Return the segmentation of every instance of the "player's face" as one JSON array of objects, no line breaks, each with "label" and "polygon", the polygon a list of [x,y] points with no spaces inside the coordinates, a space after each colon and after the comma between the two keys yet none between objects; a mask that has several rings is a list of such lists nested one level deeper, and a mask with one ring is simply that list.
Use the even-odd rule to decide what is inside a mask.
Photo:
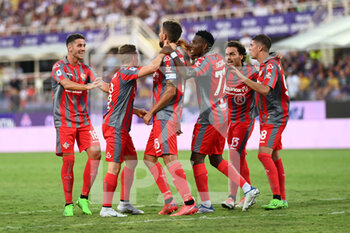
[{"label": "player's face", "polygon": [[256,59],[259,51],[259,43],[258,43],[253,40],[252,41],[249,48],[250,54],[253,59]]},{"label": "player's face", "polygon": [[204,53],[206,44],[203,39],[199,36],[196,35],[193,39],[191,43],[190,55],[191,59],[194,59],[200,57],[205,54]]},{"label": "player's face", "polygon": [[243,58],[243,55],[240,55],[236,47],[227,47],[225,51],[225,60],[227,64],[235,66],[241,66],[242,63],[241,62]]},{"label": "player's face", "polygon": [[75,39],[68,47],[69,53],[71,53],[73,57],[77,59],[78,60],[83,60],[85,52],[86,43],[84,39]]}]

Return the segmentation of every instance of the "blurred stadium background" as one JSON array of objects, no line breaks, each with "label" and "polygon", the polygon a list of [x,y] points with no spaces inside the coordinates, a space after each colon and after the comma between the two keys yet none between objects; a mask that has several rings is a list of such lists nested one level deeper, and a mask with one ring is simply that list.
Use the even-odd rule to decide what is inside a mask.
[{"label": "blurred stadium background", "polygon": [[[184,28],[183,38],[190,41],[197,30],[204,29],[212,32],[217,40],[217,49],[223,53],[224,43],[229,39],[239,40],[248,47],[251,37],[260,33],[267,33],[273,40],[273,50],[278,51],[283,55],[283,65],[292,102],[290,110],[290,121],[283,140],[286,148],[350,148],[350,58],[350,18],[349,13],[350,1],[346,0],[324,1],[290,0],[281,1],[277,0],[173,0],[169,1],[159,0],[101,0],[97,1],[81,0],[76,1],[56,0],[0,0],[0,129],[0,152],[33,151],[54,151],[55,139],[52,114],[51,69],[54,62],[64,57],[66,53],[64,41],[68,33],[81,32],[87,37],[86,61],[107,81],[111,79],[114,67],[120,64],[116,55],[118,45],[126,43],[135,43],[140,51],[143,65],[159,51],[158,42],[158,34],[160,22],[167,17],[180,21]],[[180,149],[188,149],[193,125],[198,113],[196,95],[193,83],[187,82],[183,120],[185,133],[181,138]],[[94,126],[99,130],[106,102],[103,94],[94,90],[91,95],[91,116]],[[152,77],[139,80],[136,106],[149,108],[151,104],[152,88]],[[144,150],[147,133],[141,135],[136,132],[150,129],[140,123],[139,119],[134,119],[134,135],[137,149]],[[248,145],[250,149],[257,147],[258,133],[256,128]],[[22,146],[18,148],[18,141],[22,141]]]}]

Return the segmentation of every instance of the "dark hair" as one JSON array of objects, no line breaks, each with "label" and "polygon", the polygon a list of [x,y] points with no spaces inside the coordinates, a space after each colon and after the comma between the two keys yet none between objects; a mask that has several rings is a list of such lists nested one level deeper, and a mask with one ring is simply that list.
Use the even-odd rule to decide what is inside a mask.
[{"label": "dark hair", "polygon": [[233,47],[237,48],[238,53],[241,55],[243,55],[243,57],[241,61],[243,65],[244,60],[245,61],[247,53],[246,54],[246,50],[245,48],[239,41],[235,41],[231,40],[232,41],[228,41],[226,45],[226,49],[228,47]]},{"label": "dark hair", "polygon": [[264,34],[261,34],[257,35],[253,38],[251,39],[262,44],[263,46],[264,51],[268,52],[270,50],[272,43],[271,38]]},{"label": "dark hair", "polygon": [[86,40],[86,37],[85,39],[84,35],[77,33],[75,34],[71,34],[67,37],[66,42],[66,46],[71,43],[77,39],[82,39]]},{"label": "dark hair", "polygon": [[125,44],[119,47],[118,55],[119,53],[120,55],[119,57],[122,63],[122,64],[126,64],[131,62],[132,60],[132,54],[137,54],[136,50],[136,46],[131,44]]},{"label": "dark hair", "polygon": [[215,40],[212,34],[209,32],[205,30],[199,30],[201,31],[196,31],[198,32],[194,35],[202,37],[207,44],[208,46],[209,51],[214,44]]},{"label": "dark hair", "polygon": [[162,26],[165,33],[168,37],[168,40],[173,43],[176,43],[180,37],[182,33],[182,29],[181,25],[177,22],[175,21],[170,20],[163,22]]}]

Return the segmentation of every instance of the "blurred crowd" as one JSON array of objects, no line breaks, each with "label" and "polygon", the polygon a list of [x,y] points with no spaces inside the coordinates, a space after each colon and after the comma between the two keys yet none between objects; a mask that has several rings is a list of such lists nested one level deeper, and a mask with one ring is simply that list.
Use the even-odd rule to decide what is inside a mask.
[{"label": "blurred crowd", "polygon": [[[289,52],[283,55],[282,65],[284,70],[289,93],[291,100],[328,100],[345,101],[350,100],[350,57],[349,53],[343,52],[335,55],[335,59],[327,68],[321,61],[322,56],[320,51],[312,51],[310,52]],[[51,80],[48,73],[47,78],[44,82],[44,90],[39,92],[34,87],[35,82],[32,76],[24,74],[20,67],[12,67],[4,65],[0,65],[0,101],[2,107],[14,112],[42,108],[50,109],[52,96],[51,89]],[[150,108],[152,104],[152,90],[153,80],[151,76],[138,81],[137,97],[134,104],[141,107]],[[110,81],[116,69],[115,65],[120,64],[115,54],[116,50],[111,52],[106,57],[103,75],[106,82]],[[184,105],[190,108],[197,108],[197,99],[195,87],[193,79],[186,82]]]},{"label": "blurred crowd", "polygon": [[216,13],[220,10],[231,10],[232,14],[228,17],[249,15],[250,16],[262,16],[276,13],[280,13],[311,10],[309,7],[300,7],[302,2],[311,2],[308,0],[204,0],[100,0],[76,0],[72,1],[64,0],[0,0],[0,36],[6,36],[18,34],[55,32],[64,30],[70,32],[78,29],[92,29],[100,27],[105,23],[116,22],[123,16],[136,16],[142,19],[156,32],[159,28],[159,21],[163,15],[172,14],[196,13],[206,11]]}]

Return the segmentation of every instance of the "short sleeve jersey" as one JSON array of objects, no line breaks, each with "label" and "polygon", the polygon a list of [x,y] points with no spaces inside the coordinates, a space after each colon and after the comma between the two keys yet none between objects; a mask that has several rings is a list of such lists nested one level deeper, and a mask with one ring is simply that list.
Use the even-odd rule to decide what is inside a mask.
[{"label": "short sleeve jersey", "polygon": [[288,92],[286,84],[285,77],[278,58],[275,53],[271,53],[267,59],[260,64],[259,75],[257,82],[262,84],[267,85],[271,88],[270,92],[266,96],[256,93],[256,100],[259,111],[259,116],[260,124],[271,124],[282,125],[287,123],[289,116],[289,99]]},{"label": "short sleeve jersey", "polygon": [[200,114],[197,123],[200,124],[221,124],[227,122],[227,105],[225,96],[226,66],[224,61],[222,57],[218,54],[209,52],[203,56],[198,58],[195,63],[192,67],[195,72],[195,80],[197,91],[197,96],[200,109]]},{"label": "short sleeve jersey", "polygon": [[88,66],[84,64],[79,62],[77,66],[73,66],[68,62],[67,58],[62,60],[55,63],[52,69],[52,77],[53,101],[53,107],[54,123],[55,127],[62,127],[78,128],[89,125],[91,124],[88,113],[88,95],[87,91],[80,91],[66,90],[61,84],[61,80],[67,79],[80,84],[86,84],[92,82],[96,79],[96,75],[94,71]]},{"label": "short sleeve jersey", "polygon": [[[154,120],[165,120],[175,122],[179,122],[181,118],[183,104],[184,86],[184,82],[180,75],[178,74],[177,69],[173,60],[168,54],[163,59],[160,67],[153,75],[153,104],[159,101],[160,98],[166,89],[166,85],[167,81],[171,81],[174,86],[175,84],[176,90],[176,94],[168,104],[162,109],[155,114]],[[179,57],[182,62],[185,63],[183,56],[177,49],[176,51]]]},{"label": "short sleeve jersey", "polygon": [[[229,120],[234,123],[245,122],[249,122],[254,119],[257,115],[257,110],[255,102],[255,92],[247,85],[243,82],[235,75],[231,72],[228,67],[226,75],[226,87],[225,91],[227,96]],[[258,75],[258,71],[251,65],[244,65],[240,71],[246,77],[253,81],[257,81]]]},{"label": "short sleeve jersey", "polygon": [[123,67],[115,73],[109,86],[109,93],[108,98],[107,111],[104,116],[103,120],[103,124],[121,130],[130,131],[131,121],[132,123],[133,104],[137,87],[137,81],[139,70],[142,68],[130,67]]}]

